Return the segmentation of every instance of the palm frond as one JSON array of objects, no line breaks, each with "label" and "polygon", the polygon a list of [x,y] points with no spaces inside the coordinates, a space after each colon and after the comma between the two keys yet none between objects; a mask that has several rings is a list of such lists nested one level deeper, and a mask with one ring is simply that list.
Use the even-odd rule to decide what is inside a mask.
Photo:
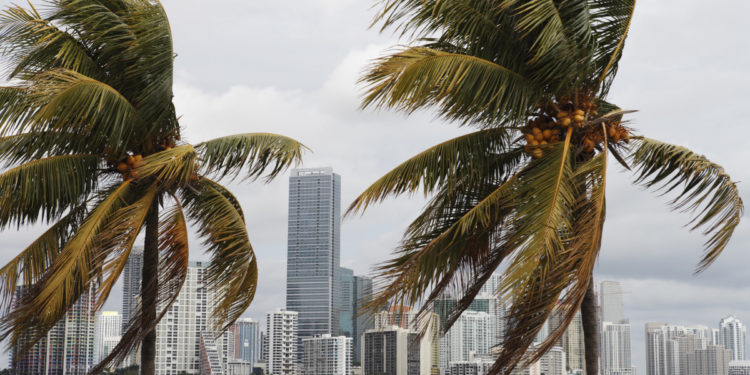
[{"label": "palm frond", "polygon": [[196,174],[196,161],[197,155],[194,148],[188,144],[179,146],[152,154],[144,158],[142,164],[135,169],[139,178],[153,178],[159,183],[165,186],[186,186]]},{"label": "palm frond", "polygon": [[606,95],[617,71],[618,64],[621,57],[625,41],[629,32],[635,9],[636,0],[591,0],[591,7],[592,25],[597,41],[597,47],[593,59],[598,79],[597,87],[601,92],[602,97]]},{"label": "palm frond", "polygon": [[465,123],[478,122],[491,126],[500,123],[506,123],[511,126],[526,118],[531,108],[539,99],[535,86],[520,72],[486,59],[460,53],[447,52],[435,49],[422,47],[408,47],[393,54],[376,60],[360,81],[368,86],[362,107],[373,105],[391,107],[410,112],[429,106],[436,106],[443,117]]},{"label": "palm frond", "polygon": [[0,175],[0,228],[12,224],[20,225],[37,222],[40,218],[48,222],[58,218],[68,210],[78,206],[90,195],[99,184],[96,175],[99,164],[99,158],[93,155],[60,155],[31,161],[6,171]]},{"label": "palm frond", "polygon": [[392,170],[375,182],[356,198],[347,211],[347,215],[353,213],[365,211],[369,205],[379,202],[390,196],[416,192],[421,189],[427,195],[444,186],[453,184],[461,179],[477,180],[487,174],[494,160],[491,155],[504,154],[510,147],[512,131],[502,128],[492,128],[478,131],[449,140],[432,147],[416,155]]},{"label": "palm frond", "polygon": [[258,277],[257,260],[249,240],[244,220],[233,204],[221,191],[214,188],[212,183],[207,183],[201,179],[192,185],[197,187],[197,192],[189,188],[181,189],[188,217],[195,223],[207,252],[211,254],[211,261],[207,271],[206,279],[207,287],[216,291],[216,306],[213,314],[214,326],[220,332],[242,315],[254,298]]},{"label": "palm frond", "polygon": [[175,204],[164,213],[164,217],[160,220],[159,237],[159,248],[160,256],[159,267],[158,304],[160,309],[154,322],[145,322],[140,306],[127,324],[127,328],[118,344],[106,357],[89,371],[90,375],[98,374],[110,365],[122,363],[130,353],[136,349],[143,338],[161,320],[177,298],[187,276],[189,263],[188,230],[182,207],[175,197]]},{"label": "palm frond", "polygon": [[29,79],[46,70],[57,68],[70,69],[89,76],[102,77],[102,70],[93,58],[94,52],[77,38],[74,34],[62,29],[50,19],[44,17],[32,6],[29,10],[15,4],[0,13],[0,38],[4,56],[9,57],[8,63],[12,64],[9,78]]},{"label": "palm frond", "polygon": [[93,263],[97,250],[99,235],[107,222],[107,218],[114,212],[127,205],[129,195],[131,191],[130,181],[125,181],[107,191],[102,199],[90,213],[62,249],[42,279],[31,287],[31,291],[26,297],[22,298],[10,314],[4,316],[0,322],[0,337],[10,339],[11,345],[17,344],[20,337],[30,337],[29,343],[33,344],[61,319],[69,307],[73,305],[84,291],[88,290],[97,265]]},{"label": "palm frond", "polygon": [[655,140],[641,137],[636,139],[629,159],[637,174],[635,182],[649,188],[656,187],[665,194],[676,191],[678,195],[670,202],[673,210],[683,210],[694,214],[690,224],[692,230],[703,228],[703,234],[709,237],[705,244],[705,254],[698,266],[697,272],[704,270],[716,259],[727,245],[743,214],[744,206],[736,185],[722,167],[708,160],[705,156],[696,154],[685,147],[668,144]]},{"label": "palm frond", "polygon": [[305,146],[293,139],[280,135],[268,133],[246,133],[218,138],[201,143],[196,146],[203,168],[204,174],[221,179],[226,177],[235,178],[243,174],[244,178],[256,179],[265,174],[268,182],[289,167],[300,162]]},{"label": "palm frond", "polygon": [[85,204],[71,210],[68,214],[59,220],[14,258],[5,265],[0,271],[0,293],[6,313],[9,308],[17,286],[22,285],[34,285],[42,279],[45,273],[52,265],[56,257],[80,224],[86,218],[87,208]]}]

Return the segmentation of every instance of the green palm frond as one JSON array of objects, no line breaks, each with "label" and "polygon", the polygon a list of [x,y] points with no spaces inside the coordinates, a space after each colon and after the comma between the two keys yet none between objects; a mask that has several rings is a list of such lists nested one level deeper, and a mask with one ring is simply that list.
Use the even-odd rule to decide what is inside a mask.
[{"label": "green palm frond", "polygon": [[256,179],[266,173],[266,180],[271,180],[289,167],[300,162],[305,146],[293,139],[280,135],[268,133],[247,133],[218,138],[200,143],[196,147],[204,174],[221,179],[226,177],[235,178],[242,174],[244,178]]},{"label": "green palm frond", "polygon": [[198,192],[186,188],[182,190],[187,216],[195,223],[207,252],[211,254],[211,261],[207,271],[206,280],[208,287],[216,291],[217,305],[213,313],[215,328],[220,331],[235,321],[247,308],[254,298],[258,279],[257,260],[249,240],[244,220],[231,201],[211,184],[200,180],[192,185],[197,185]]},{"label": "green palm frond", "polygon": [[494,159],[488,155],[504,154],[510,146],[512,132],[503,128],[493,128],[474,132],[443,142],[420,153],[403,163],[379,179],[369,187],[350,205],[347,214],[365,211],[369,205],[383,200],[388,197],[423,190],[424,194],[430,194],[440,187],[452,184],[460,179],[476,180],[486,175]]},{"label": "green palm frond", "polygon": [[11,301],[18,285],[27,284],[33,285],[39,282],[50,267],[61,250],[78,227],[85,218],[87,213],[87,208],[85,204],[78,207],[71,209],[69,213],[59,220],[14,258],[5,265],[0,271],[0,291],[6,314],[10,308]]},{"label": "green palm frond", "polygon": [[365,75],[361,79],[368,87],[363,103],[364,108],[371,105],[396,108],[410,112],[429,106],[436,106],[443,117],[468,123],[473,122],[480,122],[488,126],[501,122],[516,124],[528,114],[532,107],[540,98],[535,86],[520,72],[486,59],[470,55],[422,47],[408,47],[393,54],[376,60]]},{"label": "green palm frond", "polygon": [[138,178],[153,178],[159,183],[165,186],[184,186],[189,183],[196,173],[196,161],[197,155],[193,146],[188,144],[157,152],[144,158],[142,164],[136,168]]},{"label": "green palm frond", "polygon": [[89,214],[60,252],[40,282],[30,287],[32,292],[20,300],[17,307],[0,321],[0,337],[10,339],[11,344],[17,344],[19,339],[27,335],[31,335],[30,343],[35,342],[57,323],[67,310],[89,286],[96,265],[92,262],[97,251],[98,236],[106,225],[107,219],[112,213],[125,206],[131,189],[130,181],[126,181],[111,189]]},{"label": "green palm frond", "polygon": [[21,164],[48,157],[76,154],[96,154],[102,150],[105,142],[100,136],[83,136],[75,133],[64,131],[41,131],[16,134],[0,138],[0,163],[10,166]]},{"label": "green palm frond", "polygon": [[83,74],[96,77],[102,77],[102,70],[93,59],[94,52],[71,33],[60,28],[54,24],[52,20],[43,18],[35,8],[27,9],[17,5],[0,12],[0,38],[6,41],[7,46],[4,51],[4,56],[9,57],[13,65],[9,78],[18,78],[29,79],[40,73],[50,69],[59,68],[71,69]]},{"label": "green palm frond", "polygon": [[598,79],[597,88],[601,90],[602,96],[606,94],[616,74],[618,65],[632,21],[635,9],[636,0],[591,0],[591,6],[592,21],[597,41],[597,46],[593,61]]},{"label": "green palm frond", "polygon": [[656,187],[665,194],[676,191],[678,195],[671,202],[673,209],[690,212],[694,215],[690,224],[692,230],[703,228],[703,234],[709,238],[705,243],[705,254],[698,267],[698,272],[708,267],[720,254],[726,246],[739,223],[744,211],[744,206],[736,185],[722,167],[708,160],[705,156],[696,154],[685,147],[677,146],[646,138],[637,138],[629,158],[637,174],[635,182],[649,188]]},{"label": "green palm frond", "polygon": [[109,138],[111,147],[116,149],[123,146],[137,129],[137,109],[117,89],[102,82],[73,71],[60,69],[48,71],[36,77],[33,85],[29,87],[28,102],[38,109],[30,120],[34,122],[18,130],[24,131],[27,127],[33,131],[50,130],[74,130],[84,135],[91,133],[101,134]]},{"label": "green palm frond", "polygon": [[57,219],[69,209],[79,206],[94,190],[98,185],[98,180],[94,177],[99,165],[99,158],[93,155],[63,155],[34,160],[11,169],[0,175],[0,228],[12,224],[21,225],[35,222],[40,218],[48,222]]}]

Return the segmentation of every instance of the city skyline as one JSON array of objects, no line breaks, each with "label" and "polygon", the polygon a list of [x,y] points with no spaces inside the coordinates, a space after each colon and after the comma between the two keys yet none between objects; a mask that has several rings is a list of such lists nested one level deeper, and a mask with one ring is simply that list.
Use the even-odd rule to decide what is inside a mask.
[{"label": "city skyline", "polygon": [[[281,134],[300,127],[301,140],[316,151],[305,162],[305,166],[332,165],[347,179],[341,198],[345,206],[374,179],[409,156],[460,131],[433,119],[432,113],[419,113],[406,120],[403,115],[357,111],[359,91],[354,86],[357,72],[395,38],[365,28],[373,15],[366,4],[335,0],[305,2],[292,12],[285,4],[270,4],[260,13],[255,5],[218,1],[215,9],[195,12],[196,3],[165,1],[176,34],[177,68],[175,98],[178,111],[183,115],[187,138],[200,141],[218,130],[228,134],[262,129],[270,124]],[[746,108],[732,104],[745,99],[748,80],[741,74],[750,62],[745,52],[748,41],[734,37],[744,33],[744,15],[750,4],[731,2],[702,3],[689,1],[644,3],[635,19],[627,52],[620,69],[623,78],[611,90],[630,109],[638,109],[633,126],[656,128],[663,136],[677,136],[683,143],[700,146],[700,152],[713,155],[739,181],[750,180],[744,164],[747,159],[748,139],[740,121]],[[677,324],[717,324],[719,319],[732,313],[745,321],[750,320],[750,303],[736,297],[750,294],[746,277],[748,228],[744,221],[730,247],[714,267],[695,278],[691,275],[700,253],[701,237],[684,233],[685,216],[662,214],[665,200],[646,196],[613,168],[614,181],[608,185],[617,197],[609,202],[603,249],[597,270],[598,279],[620,280],[632,294],[625,295],[626,309],[632,324],[634,363],[640,369],[644,364],[643,325],[648,321],[668,321]],[[262,279],[257,298],[246,315],[260,320],[275,307],[284,306],[286,201],[286,181],[283,177],[273,184],[245,188],[238,180],[236,195],[246,210],[248,227],[255,236],[251,239],[258,253]],[[411,213],[423,205],[420,196],[385,203],[364,218],[352,217],[342,224],[342,265],[364,276],[395,247]],[[24,247],[41,228],[1,236],[5,248],[3,261],[8,259]],[[707,127],[725,125],[733,136],[706,141]],[[296,59],[287,50],[301,51],[311,59],[303,68],[291,63]],[[227,43],[216,43],[216,32],[229,27],[236,31]],[[266,18],[278,20],[279,34],[266,38]],[[687,36],[690,43],[663,50],[666,41]],[[300,28],[308,18],[319,19],[321,26],[312,31]],[[191,259],[204,260],[200,246],[194,246]],[[243,70],[246,60],[258,62],[257,69]],[[105,309],[113,311],[120,300],[106,304]],[[720,16],[714,9],[735,9]],[[117,299],[123,289],[117,289],[109,300]],[[679,11],[663,15],[669,6]],[[687,90],[684,77],[693,77]],[[336,32],[344,27],[351,32]],[[689,48],[696,43],[704,48]],[[708,66],[713,74],[704,74]]]}]

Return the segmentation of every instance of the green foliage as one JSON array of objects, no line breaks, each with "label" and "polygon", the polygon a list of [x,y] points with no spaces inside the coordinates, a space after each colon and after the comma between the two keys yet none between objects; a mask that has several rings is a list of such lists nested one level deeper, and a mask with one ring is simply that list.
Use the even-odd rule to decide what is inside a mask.
[{"label": "green foliage", "polygon": [[[208,274],[208,287],[219,290],[219,307],[214,318],[221,327],[232,323],[251,303],[257,283],[257,262],[245,228],[243,212],[236,198],[224,187],[202,175],[210,175],[218,180],[239,177],[272,179],[300,160],[305,146],[287,137],[265,133],[235,135],[204,142],[195,147],[182,141],[172,98],[173,62],[172,36],[164,9],[157,1],[127,0],[50,0],[42,13],[32,7],[12,6],[0,13],[0,45],[9,63],[6,70],[9,86],[0,87],[0,161],[4,167],[0,180],[0,229],[42,221],[51,227],[0,271],[0,295],[5,313],[0,320],[0,337],[15,345],[23,335],[30,344],[44,335],[85,292],[93,288],[98,308],[107,300],[150,213],[164,205],[158,224],[159,281],[156,298],[161,309],[154,321],[137,311],[117,348],[91,372],[95,373],[122,360],[155,325],[175,299],[187,274],[188,256],[187,219],[194,220],[213,257]],[[31,291],[11,308],[10,300],[19,285],[29,285]]]}]

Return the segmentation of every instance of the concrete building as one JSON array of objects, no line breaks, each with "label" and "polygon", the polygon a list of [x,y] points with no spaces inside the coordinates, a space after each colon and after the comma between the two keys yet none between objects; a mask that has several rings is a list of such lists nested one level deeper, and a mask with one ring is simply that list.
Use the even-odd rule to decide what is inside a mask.
[{"label": "concrete building", "polygon": [[471,354],[490,354],[492,348],[495,344],[496,331],[495,316],[484,312],[469,311],[465,311],[445,335],[444,339],[448,347],[445,353],[447,362],[468,361]]},{"label": "concrete building", "polygon": [[250,318],[239,318],[232,327],[232,330],[235,341],[234,346],[235,351],[234,358],[240,360],[253,364],[261,361],[262,344],[260,322],[254,320]]},{"label": "concrete building", "polygon": [[364,375],[380,375],[384,374],[395,375],[423,375],[414,370],[414,363],[419,361],[419,355],[414,350],[415,346],[411,345],[410,339],[413,339],[412,331],[397,326],[393,326],[385,329],[374,329],[366,331],[363,335],[362,354]]},{"label": "concrete building", "polygon": [[336,300],[335,308],[339,318],[338,334],[342,336],[352,337],[354,333],[355,294],[354,285],[354,271],[340,266],[337,280],[338,288],[338,294]]},{"label": "concrete building", "polygon": [[352,338],[343,336],[334,337],[326,334],[302,340],[303,353],[302,370],[302,375],[351,375],[352,343]]},{"label": "concrete building", "polygon": [[116,311],[102,311],[99,315],[96,324],[96,329],[95,340],[96,344],[95,357],[97,362],[105,358],[119,342],[121,338],[122,318]]},{"label": "concrete building", "polygon": [[600,337],[602,350],[600,359],[602,375],[631,375],[635,373],[632,363],[631,342],[631,328],[629,323],[619,323],[603,322]]},{"label": "concrete building", "polygon": [[584,358],[585,354],[584,339],[581,314],[579,310],[566,330],[562,340],[562,348],[566,355],[566,367],[572,371],[580,370],[584,370]]},{"label": "concrete building", "polygon": [[353,364],[357,365],[361,365],[361,341],[362,335],[365,331],[374,327],[373,319],[368,315],[364,315],[364,307],[371,297],[373,292],[372,279],[365,277],[355,275],[353,279],[354,304],[353,323],[353,331],[352,335],[353,341]]},{"label": "concrete building", "polygon": [[730,361],[728,368],[728,375],[750,375],[750,361]]},{"label": "concrete building", "polygon": [[341,185],[340,176],[332,172],[332,168],[318,168],[314,169],[292,169],[289,184],[288,235],[286,309],[298,312],[299,337],[304,338],[325,334],[337,335],[339,330],[339,318],[335,303],[338,287],[340,260],[340,207]]},{"label": "concrete building", "polygon": [[[63,318],[40,340],[35,343],[30,350],[22,353],[22,348],[27,344],[28,339],[21,337],[17,346],[11,348],[10,365],[14,374],[55,375],[86,375],[89,369],[94,365],[95,355],[95,325],[96,321],[95,300],[90,291],[83,293],[79,300],[68,310]],[[25,295],[27,288],[22,286],[17,288],[12,304]]]},{"label": "concrete building", "polygon": [[719,327],[720,333],[720,344],[731,351],[731,360],[736,361],[741,361],[745,359],[746,343],[746,327],[740,320],[735,317],[730,315],[720,321]]},{"label": "concrete building", "polygon": [[267,346],[265,351],[267,356],[267,369],[270,374],[279,375],[298,375],[297,363],[299,343],[298,342],[298,318],[299,314],[297,312],[279,309],[274,312],[267,314],[267,323],[266,330]]},{"label": "concrete building", "polygon": [[606,322],[619,323],[625,320],[624,308],[624,304],[622,296],[623,292],[620,283],[615,281],[603,281],[600,285],[600,291],[599,295],[600,299],[601,319],[602,322]]},{"label": "concrete building", "polygon": [[[141,283],[143,263],[143,248],[139,246],[133,246],[131,252],[121,275],[123,282],[122,309],[122,326],[121,331],[123,334],[126,332],[140,302]],[[131,353],[122,365],[126,367],[132,365],[140,364],[139,356],[139,352]]]},{"label": "concrete building", "polygon": [[698,349],[693,352],[688,354],[688,371],[683,373],[687,375],[727,375],[729,370],[729,365],[731,354],[731,350],[726,349],[721,345],[716,346],[710,345],[703,349]]}]

